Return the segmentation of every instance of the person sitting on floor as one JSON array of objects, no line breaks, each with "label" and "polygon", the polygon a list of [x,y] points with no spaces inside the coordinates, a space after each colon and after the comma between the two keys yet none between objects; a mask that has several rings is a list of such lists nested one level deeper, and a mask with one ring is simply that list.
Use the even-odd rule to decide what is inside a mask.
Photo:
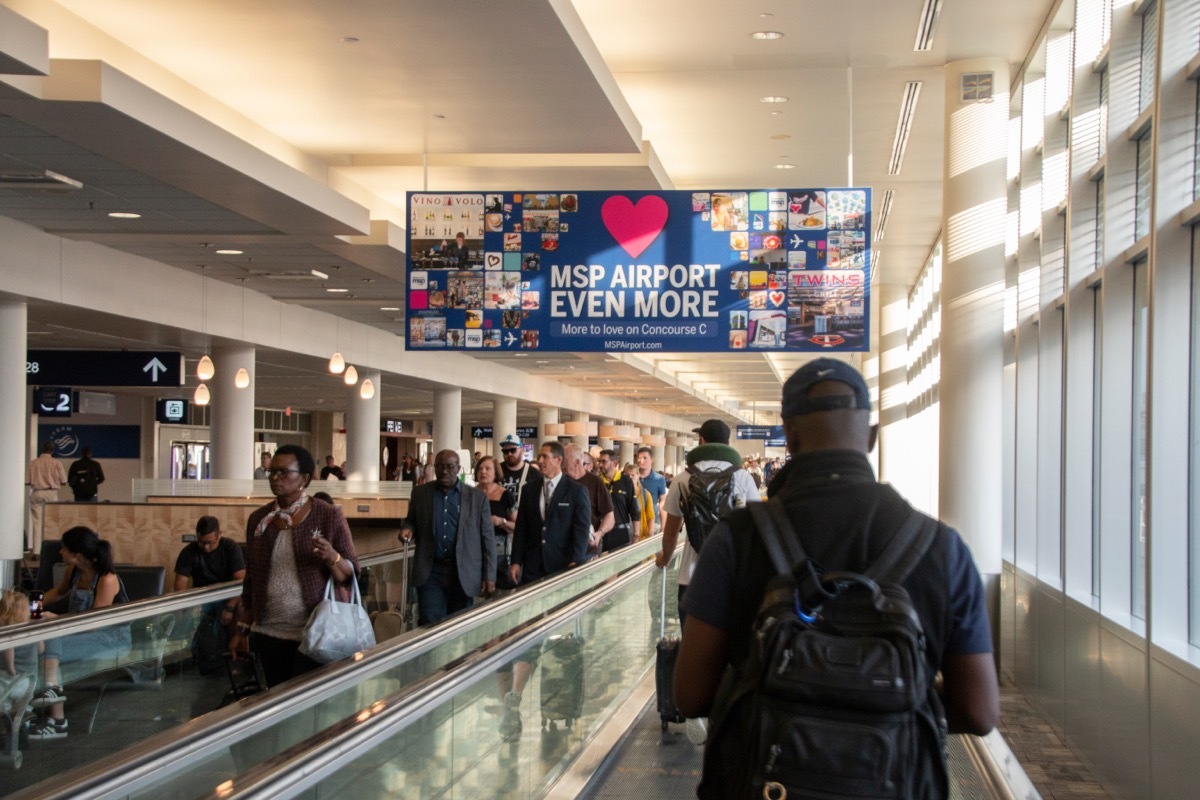
[{"label": "person sitting on floor", "polygon": [[[79,526],[66,531],[61,538],[61,558],[67,566],[60,584],[46,592],[44,600],[47,605],[62,598],[68,599],[68,613],[77,613],[128,601],[128,593],[115,571],[111,544],[87,527]],[[29,731],[29,739],[42,740],[65,738],[68,734],[68,724],[63,707],[66,697],[60,681],[59,667],[61,663],[100,658],[118,658],[128,654],[131,648],[131,636],[128,624],[119,624],[100,629],[51,639],[45,642],[42,670],[43,689],[31,701],[32,708],[45,710],[45,718]],[[55,614],[44,610],[43,618],[54,618]]]}]

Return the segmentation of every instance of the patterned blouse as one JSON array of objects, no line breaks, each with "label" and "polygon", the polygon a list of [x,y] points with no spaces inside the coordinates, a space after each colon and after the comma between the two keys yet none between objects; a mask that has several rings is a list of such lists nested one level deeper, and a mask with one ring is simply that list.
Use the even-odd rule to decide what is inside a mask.
[{"label": "patterned blouse", "polygon": [[[285,530],[291,537],[297,586],[307,616],[322,599],[330,571],[324,560],[313,552],[313,538],[318,533],[329,540],[335,550],[358,571],[358,562],[348,524],[340,508],[318,499],[311,499],[307,516],[294,528],[282,528],[283,521],[278,518],[272,520],[261,534],[255,535],[259,522],[276,507],[274,501],[252,513],[247,522],[247,569],[243,584],[243,602],[252,612],[254,622],[267,619],[268,587],[271,581],[274,549],[278,538]],[[348,601],[350,597],[349,581],[335,586],[335,594],[340,601]]]}]

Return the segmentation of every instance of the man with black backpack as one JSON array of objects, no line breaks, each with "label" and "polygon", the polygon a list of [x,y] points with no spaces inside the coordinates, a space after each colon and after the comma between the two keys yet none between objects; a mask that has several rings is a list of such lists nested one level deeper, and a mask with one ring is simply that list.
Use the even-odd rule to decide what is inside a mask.
[{"label": "man with black backpack", "polygon": [[855,368],[836,360],[818,359],[797,370],[783,387],[782,413],[791,460],[775,481],[769,502],[734,513],[712,531],[701,554],[685,603],[688,617],[676,667],[675,697],[686,716],[711,715],[699,798],[792,797],[946,798],[949,791],[944,749],[946,731],[985,734],[995,726],[999,713],[998,689],[982,584],[967,546],[953,529],[911,508],[893,489],[877,482],[866,456],[875,443],[867,385]]},{"label": "man with black backpack", "polygon": [[[683,599],[690,583],[700,550],[719,519],[732,509],[761,499],[751,475],[741,467],[741,455],[729,445],[730,429],[724,422],[710,418],[692,432],[698,434],[700,445],[687,453],[687,469],[673,480],[664,503],[665,521],[663,526],[662,549],[655,558],[660,569],[668,565],[674,552],[681,527],[685,529],[687,537],[680,560],[678,572],[678,592],[681,627],[686,621]],[[703,743],[707,733],[706,723],[701,714],[687,720],[687,735],[695,744]]]}]

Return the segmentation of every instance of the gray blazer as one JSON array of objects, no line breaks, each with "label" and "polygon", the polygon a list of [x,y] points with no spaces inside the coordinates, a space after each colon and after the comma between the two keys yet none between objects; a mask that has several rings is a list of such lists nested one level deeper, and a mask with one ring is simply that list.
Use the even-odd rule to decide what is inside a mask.
[{"label": "gray blazer", "polygon": [[[455,560],[460,583],[468,598],[480,596],[483,580],[493,580],[496,572],[496,548],[489,504],[486,495],[476,488],[460,484],[462,494],[459,523],[455,544]],[[414,531],[415,557],[413,580],[415,586],[423,586],[430,576],[435,554],[434,527],[434,506],[437,483],[431,482],[413,488],[408,513],[401,526]]]}]

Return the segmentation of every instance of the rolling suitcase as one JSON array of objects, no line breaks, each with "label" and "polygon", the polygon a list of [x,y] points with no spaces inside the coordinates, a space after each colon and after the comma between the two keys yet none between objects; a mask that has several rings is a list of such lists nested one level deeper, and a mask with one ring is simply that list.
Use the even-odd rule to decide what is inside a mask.
[{"label": "rolling suitcase", "polygon": [[685,719],[675,706],[674,691],[674,670],[680,642],[679,637],[666,637],[666,605],[667,577],[665,569],[662,584],[661,621],[660,638],[656,645],[656,690],[657,706],[661,722],[661,728],[664,733],[668,730],[669,723],[684,724]]},{"label": "rolling suitcase", "polygon": [[577,629],[575,633],[550,637],[546,642],[540,661],[541,718],[543,730],[556,730],[558,720],[563,720],[566,728],[571,729],[575,721],[583,714],[584,678],[583,639],[577,623]]},{"label": "rolling suitcase", "polygon": [[261,662],[255,653],[251,652],[244,658],[233,659],[227,652],[224,657],[225,666],[231,688],[221,700],[219,707],[223,707],[237,701],[263,691],[268,687]]}]

